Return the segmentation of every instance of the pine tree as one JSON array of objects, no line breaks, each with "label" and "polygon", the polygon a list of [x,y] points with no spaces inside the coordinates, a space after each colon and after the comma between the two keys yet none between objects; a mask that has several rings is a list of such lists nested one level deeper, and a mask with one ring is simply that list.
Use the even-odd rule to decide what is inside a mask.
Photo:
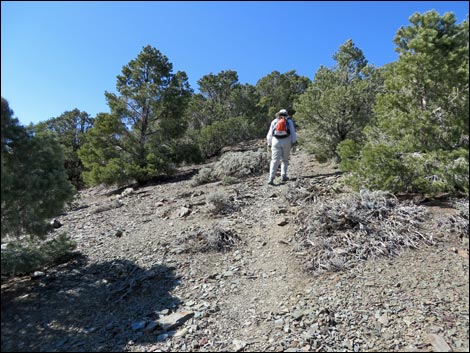
[{"label": "pine tree", "polygon": [[446,13],[442,17],[435,11],[430,11],[423,14],[415,13],[410,18],[411,25],[399,29],[394,40],[399,57],[398,61],[390,64],[385,76],[385,92],[377,97],[376,113],[377,127],[372,126],[367,129],[365,142],[362,147],[351,148],[344,145],[341,154],[348,162],[342,166],[351,172],[351,182],[356,186],[387,190],[394,192],[461,192],[468,193],[469,90],[469,42],[468,19],[459,26],[453,13]]},{"label": "pine tree", "polygon": [[183,116],[191,93],[186,74],[182,72],[172,73],[172,65],[160,51],[147,45],[136,58],[123,67],[121,75],[117,76],[117,90],[119,95],[107,92],[105,94],[111,112],[110,116],[104,115],[100,117],[101,122],[96,121],[95,127],[89,131],[91,137],[79,153],[85,167],[89,169],[85,178],[89,183],[96,184],[101,182],[111,184],[117,182],[122,183],[135,181],[143,183],[160,174],[171,172],[173,165],[181,156],[178,151],[179,139],[185,132],[187,123]]},{"label": "pine tree", "polygon": [[364,127],[373,119],[373,108],[376,94],[382,87],[380,71],[368,64],[362,51],[353,44],[352,40],[347,40],[333,56],[337,64],[331,70],[323,66],[318,70],[312,83],[304,94],[300,96],[294,107],[297,111],[296,120],[301,128],[305,128],[303,141],[311,152],[315,153],[316,158],[323,161],[329,159],[339,159],[336,149],[341,142],[347,139],[358,141],[362,139]]},{"label": "pine tree", "polygon": [[63,150],[64,156],[64,165],[69,179],[76,188],[83,188],[82,172],[84,171],[84,167],[78,156],[78,150],[82,147],[85,142],[85,138],[86,132],[94,125],[94,118],[91,118],[88,113],[82,112],[75,108],[74,110],[65,112],[59,116],[34,125],[32,128],[36,134],[51,134],[56,138]]},{"label": "pine tree", "polygon": [[259,137],[260,133],[259,119],[260,115],[257,105],[259,99],[255,87],[249,84],[242,85],[238,81],[238,75],[235,70],[220,71],[217,75],[211,74],[205,75],[198,81],[200,93],[193,95],[187,112],[189,125],[188,134],[203,157],[210,157],[220,152],[223,147],[231,145],[247,139]]},{"label": "pine tree", "polygon": [[55,140],[46,136],[32,136],[24,127],[20,125],[18,119],[13,117],[13,112],[10,108],[7,101],[2,96],[1,105],[1,236],[18,236],[23,235],[44,236],[48,229],[48,219],[62,212],[66,202],[71,201],[74,194],[74,188],[67,179],[67,175],[64,168],[62,150]]},{"label": "pine tree", "polygon": [[273,118],[274,119],[275,113],[281,109],[287,109],[291,115],[295,115],[296,112],[294,104],[298,97],[304,93],[311,83],[311,80],[307,77],[298,75],[295,70],[291,70],[281,74],[279,71],[274,71],[259,80],[256,84],[256,88],[259,95],[260,99],[258,104],[264,115],[264,128],[265,134]]}]

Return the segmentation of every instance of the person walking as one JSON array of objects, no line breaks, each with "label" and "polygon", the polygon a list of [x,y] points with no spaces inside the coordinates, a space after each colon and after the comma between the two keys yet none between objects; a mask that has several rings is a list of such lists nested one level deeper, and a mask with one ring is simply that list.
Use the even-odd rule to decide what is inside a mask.
[{"label": "person walking", "polygon": [[291,147],[298,142],[293,121],[286,109],[282,109],[275,114],[275,119],[271,122],[267,137],[268,150],[271,146],[271,159],[269,176],[268,181],[268,185],[274,185],[274,181],[279,164],[281,164],[281,181],[284,182],[289,180],[288,175],[288,169]]}]

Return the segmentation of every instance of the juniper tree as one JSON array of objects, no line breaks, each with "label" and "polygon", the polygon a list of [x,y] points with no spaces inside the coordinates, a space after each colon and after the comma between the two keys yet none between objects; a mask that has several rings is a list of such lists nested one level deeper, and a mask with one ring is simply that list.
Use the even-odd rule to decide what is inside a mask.
[{"label": "juniper tree", "polygon": [[294,103],[299,96],[303,94],[312,81],[307,77],[298,75],[295,70],[291,70],[281,74],[279,71],[274,71],[258,80],[256,84],[256,88],[260,98],[259,105],[264,115],[264,124],[267,129],[276,112],[282,109],[287,109],[292,115],[295,114],[295,110]]},{"label": "juniper tree", "polygon": [[35,124],[32,128],[36,134],[52,133],[58,141],[63,150],[64,156],[64,165],[69,179],[77,189],[83,186],[82,174],[84,167],[78,156],[78,150],[82,147],[85,142],[85,138],[86,132],[94,125],[94,118],[91,118],[88,113],[76,109],[71,111],[67,111],[57,117]]},{"label": "juniper tree", "polygon": [[385,75],[385,92],[377,97],[376,113],[377,127],[369,127],[366,132],[367,138],[359,147],[349,140],[339,148],[340,154],[347,162],[342,165],[343,169],[352,171],[351,181],[357,188],[366,185],[370,188],[412,192],[434,192],[443,191],[468,193],[469,81],[469,40],[468,19],[459,25],[453,13],[446,13],[442,17],[435,11],[430,11],[423,14],[415,13],[410,18],[411,25],[399,29],[394,40],[399,57],[398,61],[391,64]]},{"label": "juniper tree", "polygon": [[85,165],[90,170],[86,175],[87,182],[92,184],[135,181],[143,183],[160,174],[170,172],[174,163],[182,156],[178,150],[180,139],[186,129],[184,114],[191,91],[185,71],[172,73],[173,68],[167,57],[155,48],[146,45],[136,58],[122,68],[122,75],[118,75],[116,87],[118,94],[108,92],[104,93],[111,111],[110,117],[103,115],[99,124],[89,131],[93,137],[81,150],[80,157]]},{"label": "juniper tree", "polygon": [[296,119],[300,126],[306,130],[303,139],[310,151],[316,154],[318,160],[339,159],[336,150],[339,143],[347,139],[358,141],[362,138],[363,129],[369,123],[373,117],[372,109],[374,105],[376,95],[382,86],[380,71],[368,64],[362,51],[354,45],[353,40],[347,40],[332,57],[337,62],[333,68],[327,68],[322,65],[315,75],[314,80],[305,93],[300,96],[294,107],[297,112]]},{"label": "juniper tree", "polygon": [[49,136],[34,136],[27,131],[14,116],[7,101],[2,96],[1,103],[1,233],[2,237],[9,235],[14,236],[28,235],[44,237],[49,227],[48,220],[62,212],[66,203],[72,200],[74,193],[74,188],[68,180],[64,167],[62,150],[57,142]]},{"label": "juniper tree", "polygon": [[211,73],[202,77],[198,82],[200,93],[193,95],[192,99],[187,112],[189,124],[192,129],[188,132],[204,157],[209,157],[215,155],[225,146],[231,145],[250,138],[259,137],[259,111],[257,107],[258,97],[255,87],[249,84],[239,84],[237,71],[227,70],[215,75]]}]

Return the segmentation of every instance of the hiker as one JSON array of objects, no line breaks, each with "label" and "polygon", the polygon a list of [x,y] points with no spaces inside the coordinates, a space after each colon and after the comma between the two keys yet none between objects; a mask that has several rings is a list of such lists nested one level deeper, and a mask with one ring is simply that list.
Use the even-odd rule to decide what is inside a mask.
[{"label": "hiker", "polygon": [[270,170],[268,182],[269,185],[274,185],[274,181],[279,164],[281,164],[281,180],[284,182],[289,180],[287,172],[289,161],[291,146],[297,143],[297,138],[293,121],[286,109],[282,109],[275,114],[275,119],[271,122],[267,137],[268,150],[271,145],[271,157]]}]

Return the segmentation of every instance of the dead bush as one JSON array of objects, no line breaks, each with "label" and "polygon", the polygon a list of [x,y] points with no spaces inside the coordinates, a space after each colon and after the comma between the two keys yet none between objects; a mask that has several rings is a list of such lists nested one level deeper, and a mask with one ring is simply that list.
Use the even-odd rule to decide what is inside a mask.
[{"label": "dead bush", "polygon": [[235,231],[220,224],[216,224],[208,228],[203,228],[199,227],[183,231],[178,238],[177,241],[182,247],[180,248],[182,252],[190,253],[203,252],[212,252],[210,251],[221,252],[228,251],[241,242],[239,235]]},{"label": "dead bush", "polygon": [[433,244],[432,236],[426,236],[420,233],[420,228],[426,216],[426,212],[423,206],[400,204],[394,196],[382,191],[373,191],[363,190],[358,194],[352,194],[329,201],[316,200],[317,202],[306,206],[300,211],[295,221],[300,226],[295,235],[298,248],[308,251],[307,268],[315,272],[336,271],[353,266],[358,262],[372,257],[397,255],[404,248],[416,248],[421,244]]}]

